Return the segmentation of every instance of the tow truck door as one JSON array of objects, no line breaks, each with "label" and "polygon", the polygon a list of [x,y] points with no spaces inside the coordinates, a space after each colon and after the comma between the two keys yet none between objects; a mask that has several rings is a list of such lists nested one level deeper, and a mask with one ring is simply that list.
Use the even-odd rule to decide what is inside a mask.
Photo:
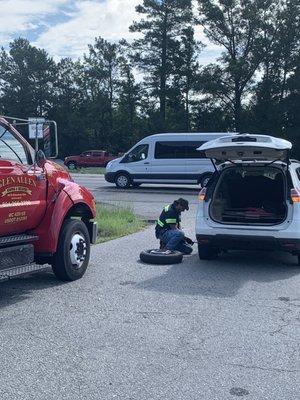
[{"label": "tow truck door", "polygon": [[11,234],[24,233],[29,230],[33,229],[39,225],[46,211],[47,185],[46,179],[41,168],[29,165],[29,155],[25,145],[9,131],[0,125],[0,236],[6,236]]}]

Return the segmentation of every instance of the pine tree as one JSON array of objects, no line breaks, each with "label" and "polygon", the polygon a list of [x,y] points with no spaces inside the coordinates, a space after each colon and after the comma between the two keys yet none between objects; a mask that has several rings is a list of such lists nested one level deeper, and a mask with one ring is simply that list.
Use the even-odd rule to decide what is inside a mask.
[{"label": "pine tree", "polygon": [[174,54],[178,48],[178,44],[183,30],[190,24],[193,16],[192,11],[192,4],[191,0],[143,0],[142,4],[136,7],[136,11],[145,17],[138,22],[134,22],[130,29],[133,32],[138,32],[142,34],[142,37],[134,41],[133,46],[135,53],[135,61],[138,67],[145,75],[145,85],[150,90],[150,94],[159,100],[160,131],[166,130],[166,110],[168,93],[170,86],[170,79],[174,71]]},{"label": "pine tree", "polygon": [[4,113],[19,117],[41,116],[46,115],[51,106],[53,98],[53,89],[55,82],[57,72],[55,63],[45,50],[38,49],[30,44],[28,40],[19,38],[10,43],[8,52],[2,49],[0,56],[0,69],[1,79],[0,83],[1,97],[1,107]]},{"label": "pine tree", "polygon": [[239,0],[198,0],[200,16],[199,20],[203,27],[206,35],[211,41],[221,47],[223,51],[219,64],[213,64],[204,69],[201,83],[203,91],[218,99],[221,105],[231,111],[234,117],[235,126],[237,130],[242,129],[242,102],[246,92],[251,86],[252,81],[263,59],[262,45],[263,41],[262,32],[263,19],[266,12],[271,13],[274,4],[277,0],[255,0],[251,1]]}]

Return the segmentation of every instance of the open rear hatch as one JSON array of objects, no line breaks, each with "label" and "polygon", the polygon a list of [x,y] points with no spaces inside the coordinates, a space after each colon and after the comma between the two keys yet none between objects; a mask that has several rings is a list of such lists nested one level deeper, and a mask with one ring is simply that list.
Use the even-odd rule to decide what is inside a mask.
[{"label": "open rear hatch", "polygon": [[288,161],[289,155],[292,145],[289,141],[271,136],[263,135],[241,134],[243,135],[221,137],[221,138],[207,142],[197,149],[205,153],[206,158],[214,159],[218,161],[244,161],[251,160],[271,162],[277,160]]},{"label": "open rear hatch", "polygon": [[286,175],[282,167],[276,165],[275,160],[286,162],[289,166],[289,153],[292,147],[291,143],[282,139],[261,135],[240,135],[233,137],[224,137],[204,144],[198,149],[205,152],[206,157],[221,162],[231,161],[228,167],[222,171],[214,189],[210,205],[210,216],[214,221],[225,224],[252,225],[276,225],[282,223],[287,217]]},{"label": "open rear hatch", "polygon": [[210,205],[210,216],[214,221],[225,224],[256,225],[276,225],[282,223],[286,218],[287,213],[286,184],[285,174],[282,168],[276,167],[274,165],[268,166],[234,166],[224,169],[221,174],[215,187]]}]

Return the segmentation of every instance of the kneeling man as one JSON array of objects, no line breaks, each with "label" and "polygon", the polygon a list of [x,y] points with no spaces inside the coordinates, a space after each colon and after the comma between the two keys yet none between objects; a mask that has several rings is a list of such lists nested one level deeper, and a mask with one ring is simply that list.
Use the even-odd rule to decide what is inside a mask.
[{"label": "kneeling man", "polygon": [[186,255],[191,254],[193,250],[191,246],[194,242],[192,240],[186,237],[180,226],[181,222],[181,212],[184,212],[185,210],[189,210],[189,204],[187,200],[181,198],[174,201],[173,204],[164,207],[159,219],[157,220],[155,230],[156,238],[160,240],[161,244],[161,248],[167,250],[175,250],[180,252]]}]

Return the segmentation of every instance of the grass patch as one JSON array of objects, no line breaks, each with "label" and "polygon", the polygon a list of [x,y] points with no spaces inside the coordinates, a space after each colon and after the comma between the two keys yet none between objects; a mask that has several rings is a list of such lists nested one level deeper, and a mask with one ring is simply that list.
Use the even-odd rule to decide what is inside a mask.
[{"label": "grass patch", "polygon": [[111,240],[134,233],[146,227],[147,223],[139,218],[135,215],[130,207],[116,207],[97,204],[97,220],[99,228],[99,234],[98,243],[102,243]]},{"label": "grass patch", "polygon": [[104,175],[106,169],[101,167],[92,167],[90,168],[79,168],[75,170],[69,172],[72,172],[70,173],[87,174],[91,174]]}]

